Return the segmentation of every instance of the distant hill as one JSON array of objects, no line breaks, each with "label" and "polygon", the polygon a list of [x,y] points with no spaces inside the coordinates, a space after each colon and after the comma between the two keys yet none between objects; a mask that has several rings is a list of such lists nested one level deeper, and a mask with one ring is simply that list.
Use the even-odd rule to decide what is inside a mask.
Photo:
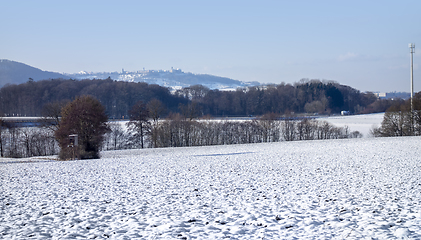
[{"label": "distant hill", "polygon": [[234,90],[239,87],[255,86],[259,86],[260,82],[245,82],[228,78],[205,74],[200,74],[186,73],[178,69],[172,69],[170,70],[153,70],[130,72],[126,71],[118,72],[102,72],[98,73],[82,72],[74,74],[65,74],[69,77],[76,79],[105,79],[109,77],[114,80],[132,82],[144,82],[150,84],[156,84],[161,86],[170,88],[175,90],[194,85],[202,85],[211,89],[228,90]]},{"label": "distant hill", "polygon": [[130,72],[126,71],[118,72],[101,72],[97,73],[87,72],[82,72],[70,74],[62,74],[54,72],[43,71],[37,68],[18,62],[3,59],[0,59],[0,88],[7,84],[19,84],[28,82],[31,77],[34,81],[63,78],[64,79],[105,79],[110,78],[117,81],[136,82],[144,82],[150,84],[155,84],[175,90],[194,85],[202,85],[211,89],[230,90],[234,90],[239,87],[256,86],[261,84],[258,82],[245,82],[224,77],[220,77],[206,74],[183,73],[180,69],[162,70],[153,70]]},{"label": "distant hill", "polygon": [[68,79],[68,77],[59,73],[44,71],[34,67],[18,62],[2,59],[0,59],[0,87],[2,87],[8,83],[11,84],[19,84],[27,82],[31,77],[34,81],[52,79],[56,79],[61,78]]}]

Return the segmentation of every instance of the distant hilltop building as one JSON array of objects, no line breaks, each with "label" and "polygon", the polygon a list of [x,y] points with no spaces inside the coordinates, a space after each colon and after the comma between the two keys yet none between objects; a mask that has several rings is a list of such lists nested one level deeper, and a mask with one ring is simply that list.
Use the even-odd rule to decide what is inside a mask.
[{"label": "distant hilltop building", "polygon": [[388,93],[375,93],[376,97],[381,99],[386,98],[387,94]]},{"label": "distant hilltop building", "polygon": [[403,100],[411,98],[410,97],[410,93],[404,92],[397,92],[381,93],[377,92],[379,93],[373,93],[375,94],[377,98],[382,99],[405,99]]},{"label": "distant hilltop building", "polygon": [[172,66],[170,72],[173,73],[183,73],[181,69],[178,69],[180,68],[174,69]]}]

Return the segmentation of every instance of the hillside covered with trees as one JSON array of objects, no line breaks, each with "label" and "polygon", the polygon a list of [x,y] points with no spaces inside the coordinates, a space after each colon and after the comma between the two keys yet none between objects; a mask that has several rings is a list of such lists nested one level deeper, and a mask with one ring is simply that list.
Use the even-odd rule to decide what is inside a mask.
[{"label": "hillside covered with trees", "polygon": [[203,113],[215,116],[240,116],[261,115],[271,112],[280,114],[299,113],[320,113],[324,114],[339,113],[342,111],[349,111],[353,113],[382,112],[391,104],[386,102],[376,105],[377,99],[373,93],[362,93],[356,89],[333,82],[324,82],[317,80],[303,80],[292,85],[283,83],[276,85],[260,86],[244,88],[240,88],[235,91],[227,91],[211,90],[199,85],[193,86],[179,90],[176,94],[190,99],[201,104]]},{"label": "hillside covered with trees", "polygon": [[94,97],[99,100],[106,110],[107,115],[112,119],[114,118],[118,119],[126,117],[130,108],[138,101],[148,102],[155,98],[159,100],[171,111],[177,111],[179,104],[187,104],[188,100],[182,97],[175,96],[166,88],[156,85],[150,85],[146,83],[135,83],[120,81],[115,81],[110,79],[100,80],[72,80],[54,79],[52,80],[45,80],[36,82],[32,81],[17,85],[7,85],[0,89],[0,111],[6,116],[41,116],[43,107],[48,103],[73,100],[78,96],[89,95]]},{"label": "hillside covered with trees", "polygon": [[217,116],[256,116],[268,113],[274,113],[282,115],[295,113],[322,114],[340,113],[342,111],[349,111],[356,114],[360,113],[383,112],[392,105],[392,100],[378,100],[373,93],[363,93],[353,88],[333,82],[324,82],[317,80],[302,80],[298,83],[292,84],[285,84],[239,88],[235,91],[227,91],[211,90],[201,85],[196,85],[181,89],[172,94],[168,88],[153,84],[116,81],[109,78],[104,80],[66,80],[62,79],[44,80],[36,82],[32,81],[17,85],[6,85],[0,89],[0,111],[5,116],[41,116],[43,107],[48,103],[74,100],[77,96],[88,95],[93,96],[103,104],[110,119],[116,119],[127,118],[129,110],[138,101],[148,102],[155,98],[161,101],[167,110],[164,116],[172,111],[182,113],[184,106],[194,105],[194,118],[206,115]]}]

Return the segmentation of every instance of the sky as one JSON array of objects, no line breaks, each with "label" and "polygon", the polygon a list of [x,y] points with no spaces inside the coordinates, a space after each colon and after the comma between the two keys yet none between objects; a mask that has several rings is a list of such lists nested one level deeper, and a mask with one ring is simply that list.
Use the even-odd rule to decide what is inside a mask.
[{"label": "sky", "polygon": [[162,1],[158,0],[140,1],[74,0],[70,1],[42,0],[18,1],[0,0],[0,58],[21,62],[43,70],[64,73],[75,73],[81,71],[100,72],[149,70],[168,70],[172,67],[198,74],[210,74],[242,81],[257,81],[263,83],[295,83],[304,78],[335,81],[362,91],[391,92],[410,91],[410,58],[409,43],[415,43],[414,66],[414,92],[421,91],[421,48],[421,18],[421,0],[391,1],[387,0],[319,1],[298,0],[294,1],[246,1],[213,0],[209,1]]}]

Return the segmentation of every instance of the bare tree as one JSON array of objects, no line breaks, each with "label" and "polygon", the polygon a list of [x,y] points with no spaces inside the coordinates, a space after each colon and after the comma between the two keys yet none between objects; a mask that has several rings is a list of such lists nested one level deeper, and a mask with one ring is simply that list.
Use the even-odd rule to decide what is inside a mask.
[{"label": "bare tree", "polygon": [[411,113],[403,106],[393,106],[386,111],[379,131],[378,132],[379,135],[384,137],[393,136],[407,136],[411,135]]},{"label": "bare tree", "polygon": [[201,112],[200,113],[200,108],[197,102],[191,102],[193,103],[187,105],[180,104],[179,107],[180,110],[182,115],[187,119],[191,121],[192,120],[200,116]]},{"label": "bare tree", "polygon": [[105,139],[104,148],[108,150],[117,150],[124,149],[128,147],[126,141],[124,140],[128,138],[128,136],[119,122],[110,122],[109,121],[108,126],[111,130],[105,134]]},{"label": "bare tree", "polygon": [[60,126],[58,125],[60,124],[61,112],[62,108],[68,104],[70,102],[67,100],[61,100],[63,101],[58,101],[45,104],[42,110],[42,117],[40,121],[42,127],[48,128],[54,131],[58,130]]},{"label": "bare tree", "polygon": [[314,134],[315,125],[313,121],[307,118],[303,118],[300,122],[297,123],[297,128],[298,136],[299,140],[313,140],[315,132]]},{"label": "bare tree", "polygon": [[127,124],[130,130],[135,132],[134,136],[140,141],[141,148],[144,148],[144,139],[147,134],[149,134],[151,124],[149,120],[149,111],[146,105],[141,101],[139,101],[133,106],[129,112],[130,120]]},{"label": "bare tree", "polygon": [[3,141],[4,136],[3,132],[5,128],[5,124],[2,118],[0,116],[0,153],[1,157],[4,157],[4,139]]},{"label": "bare tree", "polygon": [[155,148],[158,146],[157,139],[158,123],[159,119],[164,112],[165,111],[165,107],[161,101],[157,99],[152,99],[147,105],[150,117],[152,118],[151,131],[151,138],[153,147]]},{"label": "bare tree", "polygon": [[262,129],[262,134],[263,134],[262,138],[263,142],[272,142],[279,141],[280,137],[279,120],[279,115],[274,113],[267,113],[269,114],[265,114],[258,119],[258,122]]},{"label": "bare tree", "polygon": [[19,139],[20,129],[16,127],[16,126],[12,124],[8,124],[8,146],[8,156],[10,157],[17,158],[22,156],[21,149],[19,143]]},{"label": "bare tree", "polygon": [[289,117],[287,117],[282,123],[282,131],[283,137],[285,141],[294,141],[296,137],[296,121]]},{"label": "bare tree", "polygon": [[28,157],[33,156],[32,153],[32,140],[32,128],[24,127],[26,128],[22,128],[20,132],[20,141],[24,148],[23,147],[24,153],[24,157]]}]

